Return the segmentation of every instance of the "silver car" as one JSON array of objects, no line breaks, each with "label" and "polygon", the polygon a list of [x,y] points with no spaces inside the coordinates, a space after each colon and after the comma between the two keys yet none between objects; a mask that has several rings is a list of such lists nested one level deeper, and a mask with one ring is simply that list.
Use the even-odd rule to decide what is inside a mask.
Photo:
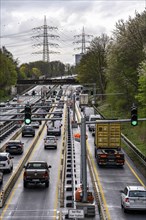
[{"label": "silver car", "polygon": [[47,148],[53,148],[57,149],[57,138],[54,136],[46,136],[46,138],[44,140],[44,146],[45,150]]},{"label": "silver car", "polygon": [[146,211],[146,188],[142,186],[126,186],[123,192],[122,190],[121,193],[122,191],[121,196],[121,206],[124,210],[124,212],[127,212],[129,210],[135,210]]}]

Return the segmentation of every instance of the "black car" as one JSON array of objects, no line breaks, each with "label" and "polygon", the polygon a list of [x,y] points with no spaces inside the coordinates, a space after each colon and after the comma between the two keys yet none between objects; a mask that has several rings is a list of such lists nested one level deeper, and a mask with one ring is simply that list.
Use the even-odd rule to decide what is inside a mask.
[{"label": "black car", "polygon": [[29,125],[25,125],[22,129],[22,137],[27,136],[33,136],[34,138],[35,134],[35,128],[34,130],[33,126]]},{"label": "black car", "polygon": [[24,143],[23,143],[19,140],[10,140],[10,141],[6,143],[6,149],[5,147],[6,152],[9,152],[11,154],[22,154],[23,153],[23,149]]}]

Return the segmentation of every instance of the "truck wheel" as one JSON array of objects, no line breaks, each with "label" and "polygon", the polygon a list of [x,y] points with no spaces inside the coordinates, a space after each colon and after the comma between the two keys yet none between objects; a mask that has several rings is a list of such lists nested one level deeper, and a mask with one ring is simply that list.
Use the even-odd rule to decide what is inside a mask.
[{"label": "truck wheel", "polygon": [[45,185],[47,189],[49,186],[49,182],[46,182]]},{"label": "truck wheel", "polygon": [[24,181],[23,184],[24,188],[27,188],[27,182]]}]

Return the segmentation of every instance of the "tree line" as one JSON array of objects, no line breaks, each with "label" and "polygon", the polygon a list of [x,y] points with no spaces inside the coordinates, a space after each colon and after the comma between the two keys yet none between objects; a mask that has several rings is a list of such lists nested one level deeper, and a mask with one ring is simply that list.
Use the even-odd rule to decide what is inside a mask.
[{"label": "tree line", "polygon": [[129,17],[129,18],[125,23],[123,20],[119,20],[116,24],[115,29],[113,32],[112,37],[107,36],[106,34],[102,34],[102,35],[93,39],[88,50],[86,54],[83,55],[81,60],[76,69],[78,79],[82,84],[87,83],[96,83],[96,89],[97,93],[96,97],[99,103],[108,103],[108,106],[112,106],[117,111],[119,116],[128,114],[131,107],[133,103],[138,106],[141,118],[146,116],[146,10],[140,14],[136,12],[134,18]]},{"label": "tree line", "polygon": [[20,79],[39,79],[39,77],[43,76],[43,78],[58,77],[60,76],[71,75],[75,73],[75,67],[70,65],[71,64],[66,64],[66,65],[59,61],[55,61],[49,62],[39,61],[27,63],[24,63],[19,66],[19,64],[18,60],[14,60],[13,55],[4,47],[3,46],[0,50],[0,67],[1,65],[0,72],[0,100],[4,100],[7,97],[11,96],[11,86],[15,86],[17,84],[17,80]]}]

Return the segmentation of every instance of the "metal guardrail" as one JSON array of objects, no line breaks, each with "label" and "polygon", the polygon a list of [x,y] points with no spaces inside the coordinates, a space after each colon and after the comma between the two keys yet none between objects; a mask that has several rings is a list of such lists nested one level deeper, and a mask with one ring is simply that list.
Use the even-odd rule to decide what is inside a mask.
[{"label": "metal guardrail", "polygon": [[[1,192],[0,197],[0,207],[4,207],[3,206],[5,203],[8,196],[12,189],[20,174],[23,168],[23,167],[28,159],[38,140],[40,136],[43,129],[44,129],[45,123],[44,123],[40,129],[39,133],[38,134],[35,138],[32,144],[22,159],[19,165],[16,170],[12,175],[5,186],[4,187]],[[19,136],[19,131],[18,134]],[[15,137],[16,139],[16,134]]]},{"label": "metal guardrail", "polygon": [[123,134],[121,134],[122,138],[122,141],[125,142],[126,146],[127,144],[128,146],[139,158],[145,167],[146,167],[146,156],[144,156],[141,152],[128,138]]},{"label": "metal guardrail", "polygon": [[4,139],[12,132],[18,128],[18,124],[15,124],[17,123],[13,121],[9,123],[2,127],[1,126],[0,133],[0,142]]}]

